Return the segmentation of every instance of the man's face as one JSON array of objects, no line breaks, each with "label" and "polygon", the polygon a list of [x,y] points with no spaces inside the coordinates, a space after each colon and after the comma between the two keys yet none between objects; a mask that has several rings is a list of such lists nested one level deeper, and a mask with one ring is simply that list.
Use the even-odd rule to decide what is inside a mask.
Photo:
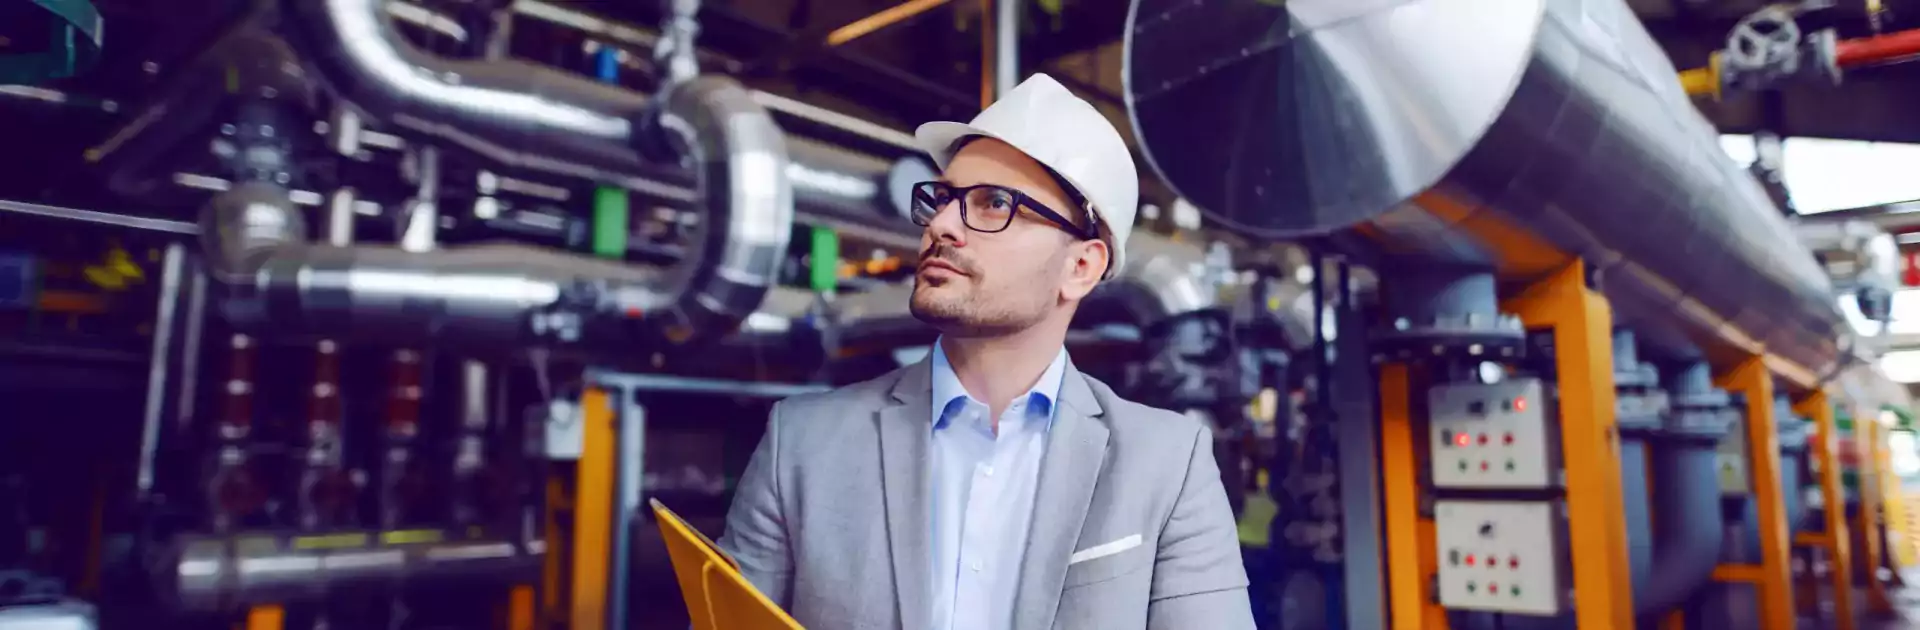
[{"label": "man's face", "polygon": [[[971,229],[963,219],[959,200],[944,204],[923,230],[921,256],[909,309],[916,318],[950,335],[991,336],[1029,329],[1066,304],[1076,302],[1095,286],[1105,269],[1106,246],[1097,240],[1080,240],[1028,208],[1020,207],[1005,230],[991,233]],[[949,163],[941,179],[954,187],[992,184],[1016,190],[1084,226],[1084,215],[1043,167],[1009,145],[991,138],[969,142]],[[966,208],[981,223],[971,201]]]}]

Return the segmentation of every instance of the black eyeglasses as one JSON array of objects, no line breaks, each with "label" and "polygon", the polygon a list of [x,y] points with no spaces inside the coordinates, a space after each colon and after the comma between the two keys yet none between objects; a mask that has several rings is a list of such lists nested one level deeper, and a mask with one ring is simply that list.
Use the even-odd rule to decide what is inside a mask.
[{"label": "black eyeglasses", "polygon": [[954,186],[943,182],[927,181],[913,185],[911,218],[914,223],[923,227],[929,225],[941,209],[951,201],[958,200],[962,221],[970,229],[978,232],[992,233],[1006,231],[1022,206],[1077,238],[1090,240],[1099,238],[1097,228],[1091,222],[1084,228],[1076,225],[1064,215],[1031,198],[1026,194],[1012,188],[991,184],[968,186]]}]

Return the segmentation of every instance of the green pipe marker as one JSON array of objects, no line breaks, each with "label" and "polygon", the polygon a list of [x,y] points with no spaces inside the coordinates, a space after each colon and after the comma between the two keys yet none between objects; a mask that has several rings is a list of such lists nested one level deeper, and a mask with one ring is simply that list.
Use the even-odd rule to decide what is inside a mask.
[{"label": "green pipe marker", "polygon": [[[594,192],[592,234],[591,241],[593,253],[597,256],[614,259],[625,259],[630,235],[630,216],[628,191],[623,188],[607,186],[597,186]],[[618,84],[619,63],[617,55],[619,51],[613,47],[603,45],[596,54],[594,61],[596,77],[603,83]]]},{"label": "green pipe marker", "polygon": [[593,223],[591,242],[593,253],[598,256],[616,259],[623,259],[628,248],[629,230],[629,197],[627,191],[618,187],[600,186],[595,189],[593,199]]},{"label": "green pipe marker", "polygon": [[812,227],[811,232],[811,244],[809,261],[809,278],[811,291],[830,295],[835,292],[839,279],[840,242],[836,231],[823,227]]}]

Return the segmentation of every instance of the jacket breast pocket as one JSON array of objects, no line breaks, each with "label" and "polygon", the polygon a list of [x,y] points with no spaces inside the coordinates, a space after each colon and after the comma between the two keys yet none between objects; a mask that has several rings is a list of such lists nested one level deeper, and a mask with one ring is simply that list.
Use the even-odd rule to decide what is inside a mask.
[{"label": "jacket breast pocket", "polygon": [[1075,552],[1070,559],[1063,585],[1066,589],[1099,583],[1140,572],[1151,567],[1154,559],[1153,546],[1145,544],[1138,534],[1091,546]]}]

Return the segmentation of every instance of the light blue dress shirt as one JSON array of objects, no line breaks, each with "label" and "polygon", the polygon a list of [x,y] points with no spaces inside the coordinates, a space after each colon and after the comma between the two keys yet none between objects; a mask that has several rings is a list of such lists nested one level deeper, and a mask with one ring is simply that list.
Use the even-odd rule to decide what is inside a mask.
[{"label": "light blue dress shirt", "polygon": [[935,343],[932,360],[932,481],[933,586],[932,629],[937,630],[1006,630],[1012,627],[1014,598],[1030,528],[1039,473],[1067,356],[1064,347],[1029,392],[1009,404],[1001,415],[997,435],[989,418],[990,407],[969,395],[953,371],[940,344]]}]

